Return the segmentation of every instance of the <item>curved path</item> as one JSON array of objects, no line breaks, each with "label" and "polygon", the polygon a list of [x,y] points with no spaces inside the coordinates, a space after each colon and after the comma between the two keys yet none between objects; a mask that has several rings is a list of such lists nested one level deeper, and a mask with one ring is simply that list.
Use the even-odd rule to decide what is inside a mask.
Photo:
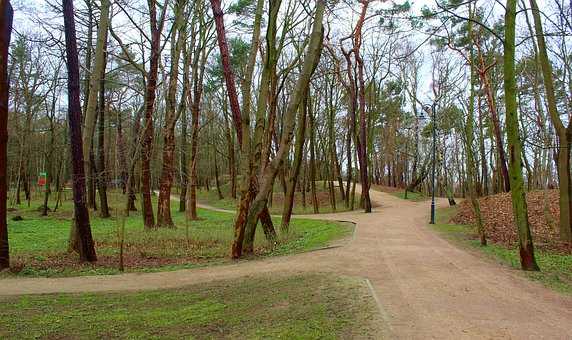
[{"label": "curved path", "polygon": [[345,246],[291,256],[252,261],[241,261],[236,264],[206,268],[154,273],[132,273],[119,275],[64,278],[0,279],[0,295],[67,292],[89,292],[167,288],[263,273],[329,272],[367,278],[372,286],[381,309],[391,338],[440,339],[485,338],[520,339],[529,338],[572,339],[572,299],[551,291],[519,275],[516,271],[497,265],[458,248],[437,236],[427,226],[429,204],[425,202],[416,203],[398,199],[388,194],[371,191],[372,200],[382,205],[371,214],[353,212],[305,217],[309,218],[353,221],[357,223],[357,229],[353,239]]}]

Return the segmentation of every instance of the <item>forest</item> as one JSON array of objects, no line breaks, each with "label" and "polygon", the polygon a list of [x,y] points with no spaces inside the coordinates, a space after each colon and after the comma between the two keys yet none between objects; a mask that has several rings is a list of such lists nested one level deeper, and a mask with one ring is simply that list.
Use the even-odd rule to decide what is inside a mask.
[{"label": "forest", "polygon": [[[434,284],[420,263],[440,264],[438,271],[447,276],[446,261],[458,261],[457,268],[473,268],[483,261],[484,291],[489,288],[528,297],[521,306],[502,297],[489,296],[499,308],[533,308],[533,296],[556,302],[551,294],[572,294],[572,177],[570,157],[572,135],[572,0],[445,0],[421,1],[347,0],[0,0],[0,292],[6,283],[6,295],[41,293],[96,293],[113,302],[112,292],[125,288],[112,279],[130,271],[155,277],[146,283],[134,279],[126,308],[146,310],[148,299],[180,299],[195,307],[195,296],[226,298],[254,293],[259,304],[266,302],[265,284],[284,288],[295,299],[308,299],[300,284],[315,290],[311,298],[283,316],[313,314],[316,330],[276,314],[262,325],[243,328],[249,320],[226,320],[214,334],[215,319],[181,331],[197,338],[240,337],[360,338],[359,328],[375,339],[395,322],[393,338],[452,337],[473,316],[435,328],[408,328],[394,319],[379,321],[377,295],[390,301],[403,299],[384,281],[390,276],[403,286],[395,268],[408,268],[429,286]],[[6,298],[5,331],[0,325],[0,337],[152,337],[155,333],[122,333],[141,326],[130,321],[107,334],[71,325],[47,329],[20,308],[19,301]],[[191,285],[192,299],[176,289],[157,293],[146,289],[171,289],[176,276],[188,284],[205,282],[201,275],[236,281],[239,293],[217,280],[207,289]],[[547,306],[546,317],[567,319],[572,305],[568,297]],[[496,269],[521,268],[523,281],[492,283]],[[546,327],[541,319],[542,336],[564,339],[570,330]],[[333,322],[318,318],[319,309],[342,311]],[[56,277],[62,289],[38,288],[45,277]],[[86,290],[65,288],[74,276],[84,279]],[[376,303],[357,303],[350,292],[375,297]],[[527,329],[507,327],[503,337],[521,337]],[[40,295],[35,303],[52,305],[58,296]],[[70,309],[89,303],[89,296],[77,295]],[[158,337],[182,336],[163,324]],[[249,281],[242,276],[273,273],[289,273]],[[441,238],[459,258],[446,260]],[[90,277],[104,277],[101,288],[89,288]],[[529,279],[540,282],[535,294],[523,287]],[[378,270],[389,272],[384,279],[363,274]],[[438,279],[453,285],[465,274]],[[471,338],[490,334],[483,324]],[[365,277],[368,284],[334,276]],[[392,316],[407,312],[391,304]],[[478,290],[480,278],[465,283]],[[321,301],[322,285],[332,295]],[[416,310],[436,308],[427,301]],[[93,306],[103,315],[109,306]],[[464,256],[475,251],[482,260]],[[211,316],[207,309],[192,312]]]}]

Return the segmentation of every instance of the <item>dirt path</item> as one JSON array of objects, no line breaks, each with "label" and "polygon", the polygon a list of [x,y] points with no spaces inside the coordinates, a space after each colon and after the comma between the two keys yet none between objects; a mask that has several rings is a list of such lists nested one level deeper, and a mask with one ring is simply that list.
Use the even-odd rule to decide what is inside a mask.
[{"label": "dirt path", "polygon": [[0,279],[0,295],[67,292],[89,292],[167,288],[269,272],[326,272],[363,277],[369,279],[388,323],[391,338],[422,339],[502,338],[507,339],[541,338],[552,339],[572,339],[572,299],[553,292],[518,275],[516,271],[499,266],[455,247],[434,234],[427,226],[429,202],[416,203],[405,201],[384,193],[372,192],[372,199],[382,205],[371,214],[353,212],[306,217],[321,219],[350,220],[358,223],[354,239],[342,247],[291,256],[252,261],[242,261],[237,264],[198,269],[151,273],[131,273],[122,275],[64,278]]}]

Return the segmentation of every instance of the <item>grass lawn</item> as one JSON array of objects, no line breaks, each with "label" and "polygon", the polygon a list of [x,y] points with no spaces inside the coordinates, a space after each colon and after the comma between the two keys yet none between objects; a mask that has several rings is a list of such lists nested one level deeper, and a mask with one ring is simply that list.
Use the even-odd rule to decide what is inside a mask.
[{"label": "grass lawn", "polygon": [[426,200],[429,198],[427,197],[421,193],[417,192],[407,192],[407,198],[405,198],[405,193],[404,189],[399,191],[395,191],[390,193],[392,195],[401,199],[405,199],[417,202]]},{"label": "grass lawn", "polygon": [[[230,185],[226,184],[221,185],[221,192],[223,195],[223,199],[220,199],[215,187],[211,187],[209,191],[205,190],[198,190],[197,195],[199,203],[206,204],[220,209],[235,210],[237,205],[237,200],[233,199],[230,194]],[[316,183],[316,187],[319,210],[319,213],[332,213],[334,210],[330,202],[330,196],[322,180]],[[313,207],[310,192],[307,192],[305,197],[306,203],[304,207],[301,193],[296,190],[294,198],[293,214],[313,214]],[[283,210],[284,195],[282,187],[276,184],[274,190],[273,199],[269,207],[271,214],[277,215],[281,215]],[[335,212],[341,212],[349,210],[345,205],[345,201],[341,200],[341,197],[338,186],[335,187],[336,203],[336,208]]]},{"label": "grass lawn", "polygon": [[8,339],[65,338],[79,339],[86,338],[118,338],[141,339],[163,338],[218,339],[223,338],[260,339],[275,338],[298,339],[379,338],[382,330],[380,319],[375,303],[364,281],[360,279],[313,274],[284,277],[279,275],[251,277],[232,281],[222,281],[185,287],[178,289],[137,292],[65,294],[42,295],[0,298],[0,338]]},{"label": "grass lawn", "polygon": [[[10,247],[12,263],[19,275],[30,276],[64,276],[110,274],[118,273],[119,251],[119,242],[118,233],[121,217],[117,217],[117,208],[125,206],[123,195],[113,192],[109,195],[113,218],[107,219],[99,218],[97,212],[91,214],[91,224],[98,255],[98,262],[94,265],[78,264],[76,255],[67,253],[67,244],[73,211],[72,201],[68,200],[55,212],[51,212],[48,217],[41,217],[38,208],[41,204],[41,200],[33,201],[30,208],[23,204],[9,212],[8,221]],[[178,212],[178,202],[172,202],[172,215],[177,228],[144,231],[140,212],[132,213],[125,221],[125,271],[151,271],[180,269],[229,262],[228,255],[233,235],[233,222],[234,214],[199,209],[200,220],[186,223],[184,213]],[[327,246],[331,241],[342,238],[350,234],[353,228],[347,224],[312,220],[294,219],[291,223],[291,232],[286,235],[279,235],[277,245],[269,244],[261,231],[257,233],[255,241],[255,257],[291,254]],[[23,217],[23,221],[13,221],[12,217],[17,215]],[[3,272],[0,277],[15,274]],[[274,220],[278,232],[279,219]]]},{"label": "grass lawn", "polygon": [[[480,242],[478,238],[476,230],[473,226],[450,224],[449,222],[456,212],[456,207],[450,207],[446,208],[438,209],[436,224],[432,227],[448,239],[460,245],[474,249],[490,258],[520,270],[520,260],[517,248],[509,249],[497,244],[490,244],[485,247],[480,246]],[[541,269],[541,272],[520,272],[530,279],[540,282],[546,286],[560,292],[568,294],[572,294],[572,256],[553,253],[536,249],[535,253],[537,262]]]}]

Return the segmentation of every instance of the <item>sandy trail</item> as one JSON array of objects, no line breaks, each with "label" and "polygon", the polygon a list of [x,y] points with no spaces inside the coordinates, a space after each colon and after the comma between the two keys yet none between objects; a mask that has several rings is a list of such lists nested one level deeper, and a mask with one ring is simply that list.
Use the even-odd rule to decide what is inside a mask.
[{"label": "sandy trail", "polygon": [[[524,278],[515,271],[495,264],[458,248],[437,236],[427,227],[429,203],[404,201],[385,193],[371,191],[371,199],[382,206],[370,214],[352,212],[303,217],[311,218],[353,221],[358,224],[354,237],[345,246],[296,255],[251,261],[241,261],[235,264],[169,272],[145,273],[132,273],[119,275],[58,278],[0,279],[0,295],[12,295],[46,293],[120,291],[179,287],[185,285],[266,273],[330,272],[367,278],[371,282],[386,320],[390,338],[425,339],[501,338],[506,339],[542,338],[551,339],[572,339],[572,299],[558,294]],[[439,205],[446,204],[441,199]]]}]

